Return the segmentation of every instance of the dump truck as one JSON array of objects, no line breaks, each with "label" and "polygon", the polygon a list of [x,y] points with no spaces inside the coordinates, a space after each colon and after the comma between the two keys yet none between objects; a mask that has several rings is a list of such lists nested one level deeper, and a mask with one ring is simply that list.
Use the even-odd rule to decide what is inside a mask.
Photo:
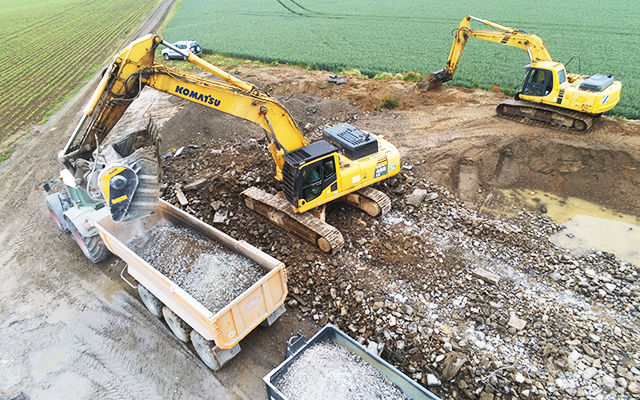
[{"label": "dump truck", "polygon": [[[164,319],[170,329],[181,342],[191,342],[200,359],[211,369],[218,370],[240,351],[240,341],[259,325],[269,326],[285,311],[284,302],[287,295],[287,276],[284,264],[244,241],[239,241],[161,199],[156,213],[133,221],[115,223],[107,213],[100,219],[91,223],[108,249],[126,263],[120,275],[138,292],[143,303],[154,316]],[[134,278],[137,283],[132,283],[125,273]],[[247,270],[259,271],[250,276]]]}]

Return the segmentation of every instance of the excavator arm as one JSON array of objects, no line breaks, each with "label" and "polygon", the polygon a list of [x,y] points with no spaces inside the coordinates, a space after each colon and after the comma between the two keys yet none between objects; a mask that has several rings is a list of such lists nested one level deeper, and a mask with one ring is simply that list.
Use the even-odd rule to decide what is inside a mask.
[{"label": "excavator arm", "polygon": [[[138,97],[142,89],[147,86],[258,124],[265,130],[269,145],[268,147],[276,165],[276,178],[281,180],[285,154],[308,144],[290,114],[280,102],[251,83],[243,81],[214,66],[191,53],[176,48],[156,35],[148,35],[133,42],[119,53],[106,69],[81,118],[65,146],[58,154],[59,159],[75,177],[77,184],[81,184],[95,200],[98,189],[107,201],[114,221],[128,220],[153,212],[158,194],[159,166],[157,160],[157,150],[146,148],[137,149],[134,153],[125,155],[106,149],[101,144],[132,102]],[[215,75],[221,80],[210,79],[185,73],[154,62],[154,51],[160,43],[182,54],[190,62]]]},{"label": "excavator arm", "polygon": [[[467,41],[470,37],[515,47],[525,50],[528,54],[531,62],[540,61],[553,61],[549,52],[541,38],[536,35],[500,25],[487,20],[467,15],[460,23],[456,31],[453,44],[446,64],[445,68],[434,73],[435,79],[441,82],[446,82],[453,78],[463,51]],[[477,21],[495,29],[490,30],[470,29],[470,20]]]},{"label": "excavator arm", "polygon": [[[83,116],[64,149],[58,156],[63,163],[67,160],[91,154],[97,146],[107,135],[122,116],[128,107],[138,96],[142,88],[147,85],[156,89],[255,123],[265,129],[270,145],[270,149],[277,166],[277,176],[281,176],[282,155],[308,144],[290,114],[282,104],[263,90],[248,82],[239,79],[191,53],[175,48],[156,35],[147,35],[129,45],[116,56],[113,63],[107,68],[98,86],[83,112]],[[209,79],[185,73],[153,62],[155,48],[160,44],[167,46],[182,54],[188,61],[221,79],[217,80]],[[88,123],[89,117],[94,117]]]}]

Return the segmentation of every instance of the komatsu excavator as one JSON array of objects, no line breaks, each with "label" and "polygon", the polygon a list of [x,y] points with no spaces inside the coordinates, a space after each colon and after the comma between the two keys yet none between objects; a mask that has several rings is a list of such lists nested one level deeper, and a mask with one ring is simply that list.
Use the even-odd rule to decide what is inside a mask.
[{"label": "komatsu excavator", "polygon": [[[622,85],[610,75],[595,74],[589,77],[576,74],[568,74],[564,65],[553,60],[541,38],[534,34],[507,27],[479,18],[468,15],[459,24],[445,68],[432,74],[435,81],[444,82],[452,80],[467,40],[471,37],[520,48],[528,52],[530,63],[526,66],[527,74],[521,90],[515,95],[515,99],[506,101],[497,106],[497,115],[523,122],[532,122],[567,129],[578,132],[586,132],[592,126],[594,118],[611,109],[619,102]],[[472,19],[495,29],[491,30],[472,29],[469,24]]]},{"label": "komatsu excavator", "polygon": [[[140,138],[126,137],[111,139],[106,136],[145,86],[251,121],[265,130],[269,151],[275,163],[275,178],[282,182],[283,196],[273,195],[255,187],[248,188],[242,194],[246,205],[279,226],[296,234],[328,253],[334,253],[344,245],[342,233],[324,221],[325,206],[330,201],[343,199],[373,216],[383,215],[391,208],[389,196],[369,186],[400,172],[400,152],[383,137],[364,132],[348,124],[336,125],[325,130],[325,139],[308,143],[290,114],[282,104],[263,90],[220,69],[191,53],[177,48],[156,35],[148,35],[133,42],[118,54],[107,68],[66,145],[57,156],[65,167],[61,175],[67,194],[57,193],[47,196],[47,204],[60,230],[71,230],[81,248],[90,259],[98,258],[92,248],[99,247],[93,238],[95,233],[87,221],[108,215],[117,223],[154,213],[158,201],[160,172],[157,145],[137,148]],[[220,79],[209,79],[188,74],[154,62],[155,49],[161,44],[183,55],[185,59]],[[154,139],[150,132],[145,139]]]}]

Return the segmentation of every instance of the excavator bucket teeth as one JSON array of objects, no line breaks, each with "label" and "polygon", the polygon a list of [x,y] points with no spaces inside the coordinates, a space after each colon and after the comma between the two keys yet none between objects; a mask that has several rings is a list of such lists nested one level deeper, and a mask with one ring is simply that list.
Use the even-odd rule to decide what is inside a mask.
[{"label": "excavator bucket teeth", "polygon": [[150,215],[156,211],[159,195],[159,174],[160,170],[156,151],[151,148],[140,148],[130,155],[107,167],[99,176],[100,187],[108,205],[113,221],[117,222],[126,221]]}]

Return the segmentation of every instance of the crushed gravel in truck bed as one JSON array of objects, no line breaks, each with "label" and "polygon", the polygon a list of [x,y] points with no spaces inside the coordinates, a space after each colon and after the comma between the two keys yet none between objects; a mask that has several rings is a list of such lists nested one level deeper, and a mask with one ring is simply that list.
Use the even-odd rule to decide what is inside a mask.
[{"label": "crushed gravel in truck bed", "polygon": [[276,387],[290,399],[305,400],[314,400],[330,398],[336,400],[346,400],[375,399],[396,400],[409,399],[398,388],[375,368],[359,356],[345,348],[329,341],[314,344],[303,351],[287,370],[275,383]]},{"label": "crushed gravel in truck bed", "polygon": [[231,302],[261,278],[266,273],[260,266],[245,257],[231,251],[221,244],[187,227],[175,226],[165,222],[161,222],[150,230],[133,238],[126,245],[132,250],[201,303],[211,312],[215,313]]}]

